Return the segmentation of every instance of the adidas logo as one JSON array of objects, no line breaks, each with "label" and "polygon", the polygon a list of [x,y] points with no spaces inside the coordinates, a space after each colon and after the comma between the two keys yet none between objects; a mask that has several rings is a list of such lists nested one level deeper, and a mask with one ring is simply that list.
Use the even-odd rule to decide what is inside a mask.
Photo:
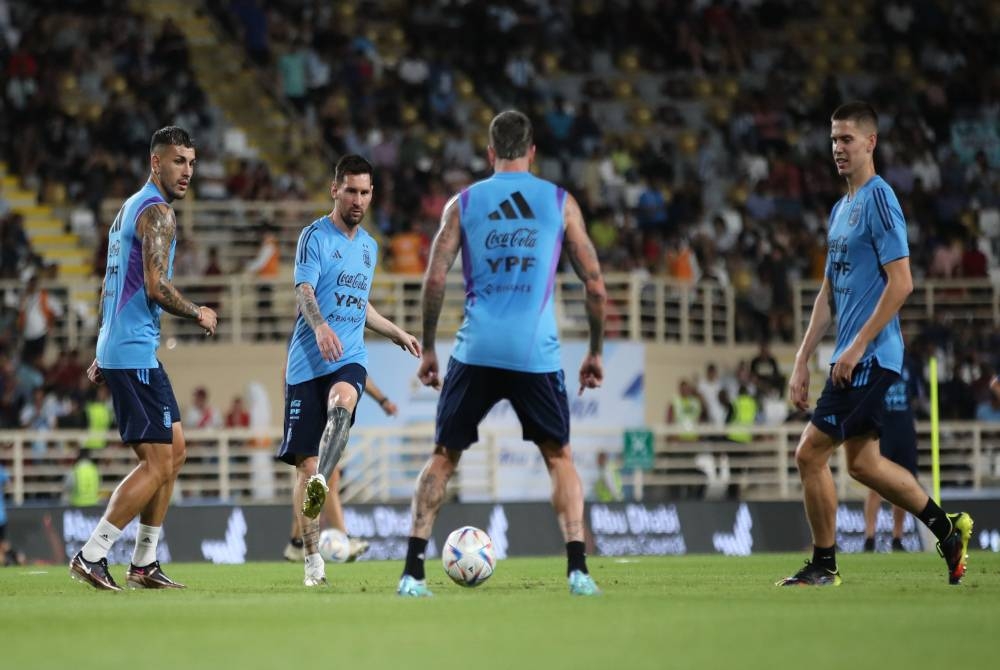
[{"label": "adidas logo", "polygon": [[834,415],[830,415],[832,416],[828,416],[824,417],[824,420],[834,426],[838,425],[837,424],[836,416]]},{"label": "adidas logo", "polygon": [[[499,220],[503,218],[509,220],[521,218],[524,219],[534,219],[535,215],[524,197],[519,191],[515,191],[508,198],[501,202],[498,208],[490,213],[487,218],[490,220]],[[517,209],[515,212],[515,205]]]},{"label": "adidas logo", "polygon": [[336,250],[335,251],[333,258],[337,260],[341,260],[342,256],[339,250],[340,249]]},{"label": "adidas logo", "polygon": [[109,540],[110,538],[111,537],[107,534],[103,534],[103,532],[100,536],[101,538],[105,540]]},{"label": "adidas logo", "polygon": [[147,537],[143,539],[143,542],[146,544],[151,544],[151,539]]}]

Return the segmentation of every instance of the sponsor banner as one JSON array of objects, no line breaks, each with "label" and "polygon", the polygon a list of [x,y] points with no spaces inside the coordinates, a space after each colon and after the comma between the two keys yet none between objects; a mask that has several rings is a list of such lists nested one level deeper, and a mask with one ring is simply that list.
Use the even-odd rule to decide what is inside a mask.
[{"label": "sponsor banner", "polygon": [[[590,554],[606,556],[709,554],[744,556],[756,553],[810,551],[811,541],[801,502],[691,502],[589,504],[585,510]],[[288,539],[291,511],[287,505],[215,506],[180,506],[171,509],[157,550],[161,561],[198,561],[225,564],[278,560]],[[437,557],[441,543],[453,529],[466,525],[482,528],[492,537],[498,559],[513,556],[563,555],[564,545],[552,508],[546,503],[463,503],[443,506],[428,548],[428,557]],[[64,563],[83,545],[104,511],[98,508],[22,508],[9,509],[7,535],[13,546],[25,553],[31,562]],[[349,532],[372,543],[363,560],[402,560],[405,556],[410,523],[409,505],[350,505],[344,509]],[[965,510],[974,516],[976,528],[970,549],[1000,552],[1000,507],[995,500],[948,501],[947,508]],[[861,503],[843,503],[838,510],[838,545],[845,554],[862,550],[863,522]],[[112,563],[124,563],[130,560],[136,531],[132,524],[108,556]],[[906,524],[905,547],[915,551],[924,550],[917,522]],[[878,524],[879,547],[888,547],[892,519],[886,506]]]}]

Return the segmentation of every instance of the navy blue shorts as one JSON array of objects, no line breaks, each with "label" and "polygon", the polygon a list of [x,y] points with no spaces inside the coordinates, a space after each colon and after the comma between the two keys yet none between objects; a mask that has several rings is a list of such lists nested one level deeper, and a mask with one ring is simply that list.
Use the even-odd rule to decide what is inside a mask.
[{"label": "navy blue shorts", "polygon": [[180,411],[168,376],[160,362],[159,368],[121,369],[100,369],[110,391],[121,440],[126,444],[147,443],[173,443],[172,424],[180,421]]},{"label": "navy blue shorts", "polygon": [[467,364],[450,358],[438,404],[435,439],[437,444],[456,451],[464,450],[478,440],[478,425],[496,403],[503,399],[509,400],[521,424],[524,439],[533,442],[554,441],[561,445],[569,443],[570,418],[563,371],[544,373],[531,373]]},{"label": "navy blue shorts", "polygon": [[912,411],[896,411],[884,410],[882,423],[883,427],[880,439],[880,451],[882,456],[896,463],[912,473],[916,476],[918,472],[918,459],[917,440],[914,419]]},{"label": "navy blue shorts", "polygon": [[[305,458],[318,456],[319,445],[327,420],[327,409],[329,393],[334,384],[341,382],[351,383],[358,391],[359,400],[364,391],[367,375],[365,368],[358,363],[350,363],[326,375],[296,384],[286,385],[285,396],[284,436],[276,458],[288,464],[295,465]],[[353,426],[357,406],[356,404],[351,420]]]},{"label": "navy blue shorts", "polygon": [[873,359],[856,366],[850,387],[835,387],[829,375],[810,422],[839,443],[849,438],[870,433],[881,435],[883,426],[884,401],[887,389],[901,378],[898,373],[880,367]]}]

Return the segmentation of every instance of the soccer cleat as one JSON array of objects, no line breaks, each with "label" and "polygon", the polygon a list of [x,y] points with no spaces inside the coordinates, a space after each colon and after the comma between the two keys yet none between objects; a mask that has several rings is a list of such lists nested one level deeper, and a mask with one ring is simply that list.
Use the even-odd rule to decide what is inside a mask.
[{"label": "soccer cleat", "polygon": [[397,595],[404,597],[429,597],[433,595],[431,591],[427,588],[425,580],[418,580],[411,576],[404,574],[401,578],[397,590]]},{"label": "soccer cleat", "polygon": [[69,568],[71,578],[75,580],[88,583],[98,590],[119,591],[123,590],[116,583],[110,574],[106,557],[94,562],[90,562],[83,558],[82,551],[76,554],[71,561]]},{"label": "soccer cleat", "polygon": [[866,537],[864,541],[864,546],[863,548],[864,552],[875,552],[875,537]]},{"label": "soccer cleat", "polygon": [[324,574],[310,575],[307,574],[304,579],[304,585],[308,587],[324,586],[322,587],[330,586]]},{"label": "soccer cleat", "polygon": [[813,563],[807,560],[804,566],[794,575],[783,579],[776,582],[775,586],[837,586],[841,585],[842,581],[839,571],[831,571],[825,568],[811,564]]},{"label": "soccer cleat", "polygon": [[590,575],[579,570],[572,570],[568,577],[569,590],[571,595],[589,596],[600,595],[600,590]]},{"label": "soccer cleat", "polygon": [[348,555],[345,562],[354,562],[369,549],[369,542],[358,538],[350,537],[349,540],[349,548]]},{"label": "soccer cleat", "polygon": [[907,552],[902,542],[902,538],[893,538],[891,545],[891,552]]},{"label": "soccer cleat", "polygon": [[971,516],[962,512],[947,515],[952,523],[952,531],[945,539],[937,543],[937,551],[946,561],[948,572],[949,584],[954,585],[959,584],[966,571],[967,551],[974,524]]},{"label": "soccer cleat", "polygon": [[301,562],[304,560],[305,554],[304,546],[296,546],[290,542],[286,546],[283,552],[283,556],[287,561],[296,562]]},{"label": "soccer cleat", "polygon": [[146,566],[140,567],[130,563],[130,565],[126,573],[126,584],[133,589],[182,589],[187,587],[170,579],[163,571],[158,561],[156,561]]},{"label": "soccer cleat", "polygon": [[302,504],[302,511],[305,516],[311,519],[317,518],[325,502],[329,488],[323,476],[319,474],[316,474],[311,476],[307,482],[305,490],[305,497]]}]

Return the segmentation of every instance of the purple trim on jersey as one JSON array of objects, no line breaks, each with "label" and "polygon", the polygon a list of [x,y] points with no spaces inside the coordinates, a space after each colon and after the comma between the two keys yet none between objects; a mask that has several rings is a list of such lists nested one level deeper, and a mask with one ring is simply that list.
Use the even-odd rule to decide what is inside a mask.
[{"label": "purple trim on jersey", "polygon": [[116,315],[121,312],[130,299],[143,287],[144,283],[141,242],[137,238],[133,238],[132,245],[129,254],[127,274],[122,289],[122,293],[119,297],[115,312]]},{"label": "purple trim on jersey", "polygon": [[469,250],[469,243],[466,237],[465,230],[460,226],[462,262],[462,270],[465,286],[465,292],[466,298],[475,301],[474,286],[472,275],[472,265],[471,256]]},{"label": "purple trim on jersey", "polygon": [[136,212],[135,219],[136,221],[140,214],[149,206],[153,204],[166,204],[161,196],[157,195],[149,198],[142,202]]},{"label": "purple trim on jersey", "polygon": [[566,190],[560,187],[556,187],[556,191],[557,207],[561,212],[564,205],[566,194]]},{"label": "purple trim on jersey", "polygon": [[461,191],[460,196],[461,209],[464,211],[467,208],[470,195],[470,192],[468,188],[466,188]]},{"label": "purple trim on jersey", "polygon": [[543,312],[554,289],[554,281],[558,265],[564,234],[564,230],[561,229],[553,248],[553,255],[550,261],[550,269],[544,296],[540,306],[540,312]]}]

